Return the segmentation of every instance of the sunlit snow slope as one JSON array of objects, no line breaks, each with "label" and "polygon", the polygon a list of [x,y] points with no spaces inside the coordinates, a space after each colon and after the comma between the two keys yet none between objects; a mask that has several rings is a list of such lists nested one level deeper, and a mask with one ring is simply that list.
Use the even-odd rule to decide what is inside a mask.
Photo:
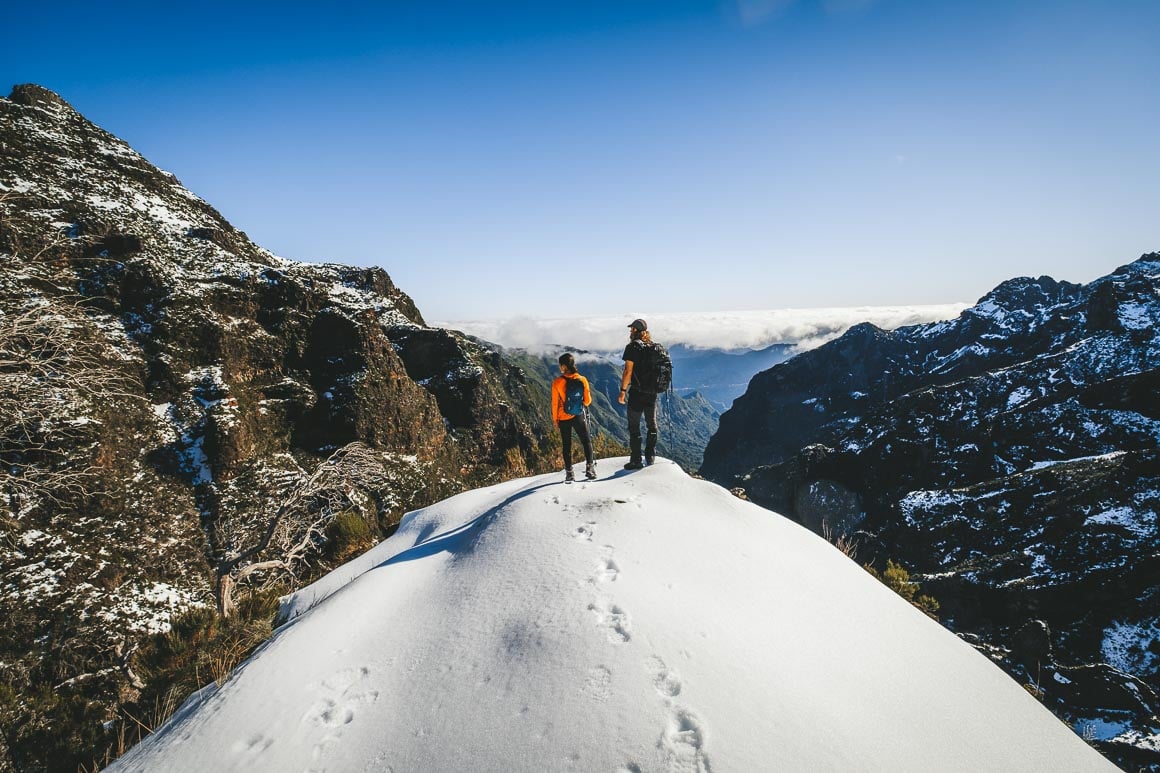
[{"label": "sunlit snow slope", "polygon": [[205,694],[114,767],[118,770],[542,771],[987,770],[1110,770],[1112,766],[984,657],[903,601],[818,537],[789,521],[686,474],[668,461],[630,474],[615,459],[602,461],[595,482],[563,486],[560,474],[527,478],[465,493],[409,515],[396,536],[288,600],[289,622],[214,694]]}]

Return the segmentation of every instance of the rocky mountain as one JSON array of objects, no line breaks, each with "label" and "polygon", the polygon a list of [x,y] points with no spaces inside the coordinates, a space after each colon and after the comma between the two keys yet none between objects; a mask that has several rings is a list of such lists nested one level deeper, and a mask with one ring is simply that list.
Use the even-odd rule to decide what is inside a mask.
[{"label": "rocky mountain", "polygon": [[383,270],[297,263],[258,247],[202,200],[46,89],[21,85],[0,102],[0,482],[0,771],[97,768],[145,721],[147,698],[175,702],[139,654],[164,648],[176,660],[176,640],[156,639],[191,610],[221,608],[225,614],[265,587],[281,593],[333,566],[342,540],[370,543],[393,531],[402,513],[458,490],[551,468],[553,430],[541,386],[500,354],[455,332],[428,327],[416,306]]},{"label": "rocky mountain", "polygon": [[[553,379],[559,374],[557,357],[566,350],[577,355],[578,371],[589,380],[593,403],[589,409],[590,426],[595,436],[610,439],[613,445],[605,450],[608,455],[626,453],[629,441],[625,406],[618,402],[623,363],[617,355],[602,354],[573,349],[561,348],[557,351],[534,355],[518,350],[501,350],[510,361],[521,366],[529,379],[539,384],[542,391],[547,394]],[[719,413],[702,394],[695,390],[681,394],[675,390],[658,397],[658,455],[674,460],[690,472],[700,467],[703,449],[717,426]],[[674,355],[674,374],[680,369]]]},{"label": "rocky mountain", "polygon": [[1123,766],[1160,765],[1160,557],[1156,530],[1160,513],[1160,254],[1150,254],[1084,286],[1043,277],[1006,281],[953,321],[883,331],[868,324],[759,374],[722,420],[706,451],[702,474],[726,486],[743,486],[752,499],[833,537],[845,535],[857,542],[862,560],[894,559],[918,574],[925,591],[941,602],[943,623],[977,643],[1067,721]]}]

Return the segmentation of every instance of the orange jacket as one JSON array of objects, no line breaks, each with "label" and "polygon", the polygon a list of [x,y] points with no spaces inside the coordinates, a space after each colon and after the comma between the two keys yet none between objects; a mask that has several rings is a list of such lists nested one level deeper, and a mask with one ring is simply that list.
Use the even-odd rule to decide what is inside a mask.
[{"label": "orange jacket", "polygon": [[565,412],[563,408],[565,397],[565,379],[579,379],[583,385],[584,393],[583,401],[585,406],[591,405],[591,396],[589,384],[586,378],[578,374],[569,374],[557,377],[552,383],[552,414],[554,422],[558,425],[559,421],[575,418],[574,416]]}]

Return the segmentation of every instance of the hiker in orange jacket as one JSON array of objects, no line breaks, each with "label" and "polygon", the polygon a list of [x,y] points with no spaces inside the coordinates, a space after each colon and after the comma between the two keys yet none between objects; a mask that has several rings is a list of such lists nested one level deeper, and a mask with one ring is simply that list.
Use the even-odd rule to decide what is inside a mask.
[{"label": "hiker in orange jacket", "polygon": [[561,434],[565,472],[565,483],[572,483],[575,479],[572,464],[572,435],[573,429],[579,437],[583,447],[586,463],[585,477],[589,480],[596,479],[596,474],[591,441],[586,421],[585,409],[591,402],[591,394],[588,380],[577,372],[574,356],[570,353],[566,353],[557,358],[561,374],[554,380],[552,386],[552,413],[553,419]]}]

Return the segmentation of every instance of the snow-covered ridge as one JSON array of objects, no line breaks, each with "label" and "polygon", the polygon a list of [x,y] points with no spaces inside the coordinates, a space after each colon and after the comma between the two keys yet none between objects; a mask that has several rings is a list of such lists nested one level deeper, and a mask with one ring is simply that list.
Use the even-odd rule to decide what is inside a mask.
[{"label": "snow-covered ridge", "polygon": [[564,486],[558,474],[521,479],[468,492],[410,514],[394,537],[286,601],[287,624],[218,690],[201,693],[168,724],[113,766],[113,770],[434,770],[522,771],[563,770],[681,771],[826,770],[1112,770],[1107,762],[983,656],[890,592],[830,545],[793,523],[687,475],[666,461],[631,475],[609,458],[595,482]]},{"label": "snow-covered ridge", "polygon": [[[36,333],[3,341],[33,356],[2,374],[4,439],[4,490],[15,477],[22,490],[0,503],[0,637],[9,643],[0,667],[9,690],[1,708],[33,713],[48,705],[35,696],[56,695],[60,706],[87,705],[90,710],[52,722],[34,713],[19,714],[20,748],[10,755],[20,769],[61,769],[76,759],[105,759],[135,731],[116,726],[139,714],[135,701],[179,688],[165,669],[137,672],[154,635],[194,608],[214,605],[214,563],[256,544],[273,514],[336,452],[357,448],[366,468],[335,496],[377,536],[389,531],[402,513],[480,481],[541,467],[550,426],[546,402],[504,357],[451,332],[427,326],[417,308],[383,270],[294,262],[259,248],[204,201],[43,88],[24,85],[0,102],[0,315]],[[320,532],[336,514],[324,507],[316,515],[285,518],[264,559],[318,530],[289,572],[312,576],[339,538]],[[27,415],[37,415],[35,438],[19,432]],[[70,366],[37,369],[44,354]]]}]

